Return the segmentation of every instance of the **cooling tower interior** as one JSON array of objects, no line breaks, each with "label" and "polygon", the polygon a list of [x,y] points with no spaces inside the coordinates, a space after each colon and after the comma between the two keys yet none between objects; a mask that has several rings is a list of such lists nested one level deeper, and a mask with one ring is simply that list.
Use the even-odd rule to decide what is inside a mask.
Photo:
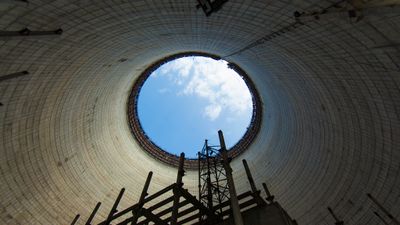
[{"label": "cooling tower interior", "polygon": [[[328,211],[327,206],[347,225],[375,225],[392,224],[400,218],[400,8],[397,1],[286,0],[282,1],[260,0],[229,0],[207,17],[196,0],[32,0],[24,1],[0,0],[0,183],[0,224],[70,224],[77,213],[87,218],[98,201],[103,202],[94,221],[99,223],[106,217],[120,189],[127,188],[119,207],[126,207],[138,201],[149,170],[154,173],[148,193],[154,193],[176,181],[177,167],[160,161],[146,152],[133,135],[128,120],[128,100],[134,83],[143,72],[160,59],[185,52],[199,52],[220,57],[239,66],[246,72],[260,98],[262,113],[258,131],[246,150],[232,160],[231,164],[237,192],[250,189],[241,159],[247,160],[258,189],[264,181],[277,200],[300,225],[333,225],[335,221]],[[183,179],[184,185],[193,195],[197,194],[198,171],[188,169]],[[393,220],[366,196],[368,192],[393,216]]]}]

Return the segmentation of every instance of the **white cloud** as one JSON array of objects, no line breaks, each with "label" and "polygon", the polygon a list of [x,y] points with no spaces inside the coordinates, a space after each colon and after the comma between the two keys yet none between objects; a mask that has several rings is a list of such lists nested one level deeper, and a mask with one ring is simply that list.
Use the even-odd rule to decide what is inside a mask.
[{"label": "white cloud", "polygon": [[205,115],[212,121],[219,117],[220,114],[222,109],[220,105],[208,105],[204,110]]},{"label": "white cloud", "polygon": [[166,75],[175,83],[179,85],[183,85],[186,79],[189,75],[191,71],[192,66],[193,68],[194,60],[190,57],[183,57],[185,58],[180,58],[176,60],[168,62],[161,67],[160,66],[160,71],[158,75]]},{"label": "white cloud", "polygon": [[250,110],[252,107],[252,103],[251,96],[247,87],[241,77],[238,76],[235,71],[227,68],[227,62],[222,60],[217,61],[206,57],[185,57],[169,62],[162,67],[160,73],[161,75],[172,74],[170,78],[178,85],[183,86],[183,90],[178,91],[179,94],[188,95],[194,95],[207,100],[208,103],[203,112],[204,116],[211,120],[215,120],[221,115],[222,111],[227,110],[238,115]]}]

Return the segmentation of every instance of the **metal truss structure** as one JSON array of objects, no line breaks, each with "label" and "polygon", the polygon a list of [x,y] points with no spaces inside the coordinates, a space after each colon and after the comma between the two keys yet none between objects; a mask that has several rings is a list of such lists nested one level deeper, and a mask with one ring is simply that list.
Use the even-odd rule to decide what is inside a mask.
[{"label": "metal truss structure", "polygon": [[[220,146],[220,150],[215,146],[208,146],[208,142],[206,141],[201,153],[199,153],[199,197],[197,200],[188,190],[183,188],[183,178],[185,174],[184,167],[185,158],[183,152],[180,156],[179,161],[179,165],[176,182],[149,196],[148,191],[153,173],[150,170],[138,202],[122,210],[118,210],[118,206],[124,194],[125,188],[122,188],[106,218],[96,224],[101,225],[108,225],[112,224],[121,225],[147,225],[151,224],[160,225],[181,225],[185,224],[202,225],[226,225],[231,224],[240,225],[244,225],[242,215],[257,209],[275,210],[280,217],[285,220],[285,225],[296,225],[296,221],[292,220],[283,208],[276,202],[263,182],[263,186],[267,196],[265,200],[261,198],[260,192],[256,187],[246,161],[243,162],[249,182],[252,190],[237,195],[235,190],[228,156],[222,132],[219,130]],[[84,224],[91,225],[94,218],[101,205],[100,201],[95,207]],[[73,220],[71,225],[76,225],[81,215],[78,214]]]},{"label": "metal truss structure", "polygon": [[[226,174],[222,162],[222,158],[218,149],[220,146],[208,146],[208,140],[205,140],[205,142],[201,152],[198,153],[198,158],[199,186],[198,184],[199,192],[199,199],[202,204],[206,206],[210,209],[218,216],[222,215],[223,210],[222,208],[216,209],[214,206],[222,204],[225,201],[229,200],[229,186],[227,181]],[[200,217],[199,220],[204,222],[205,218],[204,217]]]}]

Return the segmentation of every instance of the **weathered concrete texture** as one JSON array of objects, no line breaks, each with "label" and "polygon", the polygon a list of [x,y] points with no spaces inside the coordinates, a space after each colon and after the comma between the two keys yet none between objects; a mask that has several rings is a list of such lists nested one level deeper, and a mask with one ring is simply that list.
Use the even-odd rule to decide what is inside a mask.
[{"label": "weathered concrete texture", "polygon": [[[202,51],[223,56],[236,51],[256,40],[293,22],[293,12],[319,10],[330,5],[332,1],[310,0],[292,1],[230,0],[218,13],[206,18],[201,10],[196,10],[196,0],[82,0],[78,1],[58,0],[29,0],[30,4],[18,3],[0,3],[0,31],[19,31],[26,27],[32,30],[53,30],[61,27],[65,32],[59,37],[36,37],[0,38],[0,74],[5,75],[27,70],[29,75],[0,82],[0,174],[0,224],[69,224],[77,212],[87,218],[98,200],[104,202],[98,213],[104,219],[121,186],[127,190],[121,204],[125,206],[134,202],[139,198],[148,170],[154,170],[154,176],[149,192],[151,193],[174,182],[177,170],[159,163],[140,150],[130,133],[126,117],[126,101],[135,78],[149,65],[164,56],[184,51]],[[326,209],[329,205],[348,225],[368,224],[373,225],[382,224],[372,212],[378,210],[366,196],[367,191],[378,199],[395,217],[400,218],[400,69],[399,64],[400,16],[397,11],[388,15],[378,10],[364,15],[363,19],[357,22],[345,16],[325,16],[283,33],[250,50],[227,58],[246,70],[260,92],[265,107],[261,131],[250,149],[232,163],[239,193],[249,189],[241,160],[246,157],[259,188],[265,181],[284,208],[302,225],[326,225],[335,223]],[[188,172],[184,179],[185,186],[196,194],[196,173]]]}]

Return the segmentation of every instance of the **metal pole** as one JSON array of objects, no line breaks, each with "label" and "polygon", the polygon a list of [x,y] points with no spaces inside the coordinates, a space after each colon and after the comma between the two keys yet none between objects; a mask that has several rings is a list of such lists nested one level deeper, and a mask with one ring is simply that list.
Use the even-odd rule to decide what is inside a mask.
[{"label": "metal pole", "polygon": [[105,224],[107,225],[111,222],[113,214],[117,212],[117,208],[120,201],[122,197],[125,190],[125,188],[122,188],[115,202],[114,203],[114,204],[106,220]]},{"label": "metal pole", "polygon": [[145,199],[145,197],[149,194],[147,193],[152,177],[153,173],[151,170],[148,174],[144,188],[143,188],[139,202],[141,204],[143,204]]},{"label": "metal pole", "polygon": [[[215,178],[217,185],[217,192],[218,200],[218,204],[222,204],[222,197],[220,192],[221,192],[220,188],[219,177],[217,173],[218,173],[218,171],[217,164],[219,159],[217,158],[218,157],[214,158],[214,166],[215,174]],[[220,212],[222,213],[222,208],[220,208]]]},{"label": "metal pole", "polygon": [[242,161],[245,168],[246,174],[250,184],[254,199],[255,199],[258,205],[264,205],[266,204],[264,200],[260,197],[260,191],[256,189],[258,188],[256,186],[250,170],[246,160],[244,158]]},{"label": "metal pole", "polygon": [[0,31],[0,37],[4,37],[23,36],[37,36],[56,35],[60,35],[64,32],[63,31],[61,28],[56,30],[48,31],[31,31],[30,29],[26,28],[25,29],[18,31]]},{"label": "metal pole", "polygon": [[256,193],[258,190],[257,189],[251,173],[246,160],[244,158],[242,161],[245,168],[246,174],[248,179],[253,193]]},{"label": "metal pole", "polygon": [[0,4],[19,4],[24,3],[28,4],[29,2],[26,0],[0,0]]},{"label": "metal pole", "polygon": [[272,203],[274,199],[274,197],[275,196],[271,195],[270,191],[269,191],[267,186],[266,183],[262,183],[262,185],[265,191],[267,196],[266,200]]},{"label": "metal pole", "polygon": [[210,161],[209,148],[208,144],[208,140],[205,140],[206,153],[207,167],[207,204],[208,208],[212,211],[213,205],[212,187],[211,182],[211,178]]},{"label": "metal pole", "polygon": [[344,223],[343,221],[339,220],[339,218],[334,214],[333,210],[329,207],[327,208],[330,213],[335,220],[335,225],[343,225]]},{"label": "metal pole", "polygon": [[0,82],[10,79],[16,78],[27,75],[30,73],[27,71],[20,71],[22,72],[18,72],[6,75],[0,76]]},{"label": "metal pole", "polygon": [[148,174],[146,181],[144,186],[139,200],[138,205],[136,212],[134,210],[133,212],[134,214],[131,225],[132,224],[136,224],[139,217],[140,212],[144,204],[145,197],[149,194],[147,192],[150,184],[153,173],[151,170]]},{"label": "metal pole", "polygon": [[78,220],[80,216],[81,215],[77,214],[71,224],[71,225],[75,225]]},{"label": "metal pole", "polygon": [[91,221],[92,221],[99,208],[101,204],[101,202],[98,202],[92,212],[90,216],[86,222],[85,225],[91,225]]},{"label": "metal pole", "polygon": [[181,153],[179,162],[179,166],[178,171],[176,183],[177,185],[174,189],[174,198],[172,214],[171,219],[171,225],[177,225],[178,208],[179,206],[180,193],[178,189],[182,187],[183,183],[182,184],[182,179],[184,175],[184,168],[183,170],[184,164],[184,160],[185,154],[183,153]]},{"label": "metal pole", "polygon": [[185,154],[182,152],[180,156],[178,171],[176,184],[177,183],[180,186],[182,186],[182,179],[184,175],[184,164]]},{"label": "metal pole", "polygon": [[234,221],[235,225],[244,225],[243,219],[241,214],[236,192],[232,175],[232,170],[229,163],[227,151],[222,131],[220,129],[218,132],[221,149],[220,151],[223,159],[223,165],[226,172],[226,174],[228,185],[230,196],[231,205],[234,218]]},{"label": "metal pole", "polygon": [[396,225],[400,225],[400,222],[394,217],[393,216],[390,212],[383,207],[383,205],[382,205],[369,193],[367,193],[367,196],[382,210]]},{"label": "metal pole", "polygon": [[[198,152],[198,186],[199,198],[199,202],[201,202],[201,196],[202,198],[201,193],[201,154],[202,153]],[[199,224],[201,221],[202,215],[200,211],[199,214]]]}]

